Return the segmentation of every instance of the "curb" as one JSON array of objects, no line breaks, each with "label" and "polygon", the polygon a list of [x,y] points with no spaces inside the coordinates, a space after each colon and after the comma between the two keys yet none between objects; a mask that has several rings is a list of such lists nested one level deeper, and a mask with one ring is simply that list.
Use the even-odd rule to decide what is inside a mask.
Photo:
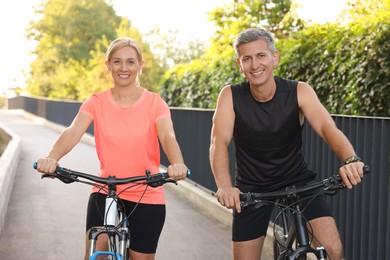
[{"label": "curb", "polygon": [[13,187],[14,182],[18,163],[21,151],[21,142],[20,137],[4,126],[0,124],[0,128],[1,128],[8,134],[12,137],[0,159],[0,234],[1,234],[5,223],[5,219],[7,214],[8,205]]}]

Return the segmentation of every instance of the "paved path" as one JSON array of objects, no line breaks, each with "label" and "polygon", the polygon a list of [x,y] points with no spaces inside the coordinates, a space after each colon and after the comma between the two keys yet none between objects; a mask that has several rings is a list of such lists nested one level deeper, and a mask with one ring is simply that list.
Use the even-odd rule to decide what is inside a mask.
[{"label": "paved path", "polygon": [[[4,228],[0,238],[0,259],[5,260],[34,259],[45,260],[82,259],[84,251],[85,210],[90,187],[79,183],[66,185],[57,180],[41,179],[39,174],[32,169],[32,165],[40,156],[45,156],[58,136],[59,132],[39,124],[23,116],[16,111],[0,110],[0,122],[16,134],[21,137],[21,154]],[[156,259],[167,260],[183,259],[190,260],[219,260],[232,259],[231,254],[230,228],[213,219],[209,218],[170,189],[166,189],[167,207],[167,216],[164,228],[161,236]],[[68,168],[91,173],[98,172],[98,162],[94,147],[81,142],[65,157],[61,161],[61,165]]]}]

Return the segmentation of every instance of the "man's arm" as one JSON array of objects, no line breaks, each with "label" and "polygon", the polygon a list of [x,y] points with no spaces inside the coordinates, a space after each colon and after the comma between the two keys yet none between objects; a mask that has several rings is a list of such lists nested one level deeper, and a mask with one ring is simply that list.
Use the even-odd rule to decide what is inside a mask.
[{"label": "man's arm", "polygon": [[[303,82],[299,82],[298,87],[298,101],[301,113],[303,113],[300,115],[306,118],[313,129],[324,141],[339,158],[344,163],[346,159],[356,154],[352,145],[342,131],[338,129],[334,121],[327,110],[320,102],[314,90],[307,84]],[[363,168],[364,164],[361,162],[355,162],[344,165],[339,169],[339,173],[348,188],[352,188],[352,185],[356,185],[361,182],[361,179],[363,175]]]},{"label": "man's arm", "polygon": [[213,118],[213,124],[211,132],[211,137],[209,155],[211,168],[213,173],[218,190],[217,193],[217,197],[220,204],[228,208],[233,208],[240,212],[241,210],[239,197],[240,191],[233,187],[229,169],[229,161],[228,146],[232,138],[235,116],[233,108],[232,95],[230,86],[226,86],[221,92],[219,96],[216,109]]}]

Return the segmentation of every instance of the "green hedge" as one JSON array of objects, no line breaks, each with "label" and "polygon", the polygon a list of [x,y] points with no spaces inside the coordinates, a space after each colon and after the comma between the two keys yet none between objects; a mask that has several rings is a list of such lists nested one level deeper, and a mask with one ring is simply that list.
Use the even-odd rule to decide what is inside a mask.
[{"label": "green hedge", "polygon": [[[280,63],[274,74],[287,78],[305,81],[315,89],[321,101],[332,114],[340,114],[390,117],[390,23],[383,19],[382,22],[370,23],[361,23],[365,25],[350,25],[350,29],[333,24],[310,26],[292,35],[286,39],[277,41],[277,46],[281,53]],[[230,83],[235,83],[244,80],[235,61],[235,55],[231,47],[217,49],[215,55],[209,53],[204,59],[196,60],[188,64],[180,64],[167,71],[162,82],[161,94],[170,106],[183,107],[215,108],[218,95],[222,87]]]},{"label": "green hedge", "polygon": [[339,27],[335,25],[312,26],[283,41],[278,41],[278,47],[281,52],[281,59],[276,73],[284,77],[306,81],[315,89],[320,99],[332,114],[344,114],[366,116],[379,116],[390,117],[390,81],[390,24],[387,22],[368,25],[364,27],[357,26],[350,28]]},{"label": "green hedge", "polygon": [[243,80],[241,73],[239,71],[236,63],[234,54],[232,52],[222,58],[195,60],[191,63],[177,65],[166,72],[163,78],[161,86],[161,94],[163,99],[167,102],[169,106],[178,107],[207,108],[215,108],[218,96],[219,93],[223,86]]}]

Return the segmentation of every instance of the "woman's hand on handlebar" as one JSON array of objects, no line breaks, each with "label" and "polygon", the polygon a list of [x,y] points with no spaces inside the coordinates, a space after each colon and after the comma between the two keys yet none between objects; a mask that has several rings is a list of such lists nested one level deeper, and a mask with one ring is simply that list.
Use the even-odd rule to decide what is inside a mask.
[{"label": "woman's hand on handlebar", "polygon": [[40,158],[37,162],[37,166],[36,168],[38,172],[45,173],[55,173],[56,169],[59,165],[57,161],[57,160],[50,158],[46,157],[44,158]]},{"label": "woman's hand on handlebar", "polygon": [[169,177],[170,178],[177,181],[185,179],[188,175],[188,169],[186,165],[184,164],[179,164],[179,163],[177,164],[169,165],[167,170]]},{"label": "woman's hand on handlebar", "polygon": [[364,163],[359,161],[351,163],[350,163],[343,166],[339,168],[339,174],[348,189],[352,189],[353,186],[359,184],[362,180],[364,174],[363,167],[364,167]]},{"label": "woman's hand on handlebar", "polygon": [[240,190],[238,188],[232,187],[228,187],[224,188],[218,188],[218,190],[216,194],[218,200],[221,205],[226,207],[227,208],[235,210],[239,213],[241,212]]}]

